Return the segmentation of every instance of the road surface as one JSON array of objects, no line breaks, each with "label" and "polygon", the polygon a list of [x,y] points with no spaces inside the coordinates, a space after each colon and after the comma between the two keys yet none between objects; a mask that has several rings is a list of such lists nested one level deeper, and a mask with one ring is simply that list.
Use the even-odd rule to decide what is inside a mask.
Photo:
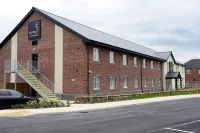
[{"label": "road surface", "polygon": [[0,133],[200,133],[200,98],[195,98],[191,99],[171,101],[147,104],[129,106],[118,108],[112,109],[87,111],[71,113],[48,114],[38,115],[29,116],[20,118],[0,118]]}]

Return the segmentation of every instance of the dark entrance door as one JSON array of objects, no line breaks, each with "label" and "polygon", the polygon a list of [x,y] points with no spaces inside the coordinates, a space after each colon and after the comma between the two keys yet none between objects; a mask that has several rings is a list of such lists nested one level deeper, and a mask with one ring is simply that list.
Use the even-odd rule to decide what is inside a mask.
[{"label": "dark entrance door", "polygon": [[32,54],[32,66],[36,69],[38,69],[38,54]]}]

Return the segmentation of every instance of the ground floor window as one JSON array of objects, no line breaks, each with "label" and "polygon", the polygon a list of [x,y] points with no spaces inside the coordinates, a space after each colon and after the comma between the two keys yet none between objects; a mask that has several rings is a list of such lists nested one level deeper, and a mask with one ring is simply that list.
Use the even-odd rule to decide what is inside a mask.
[{"label": "ground floor window", "polygon": [[123,80],[123,86],[124,88],[128,88],[128,77],[125,76]]},{"label": "ground floor window", "polygon": [[159,78],[158,81],[158,85],[160,88],[161,84],[161,78]]},{"label": "ground floor window", "polygon": [[139,81],[138,78],[135,78],[134,81],[135,88],[138,88]]},{"label": "ground floor window", "polygon": [[110,77],[110,89],[115,89],[115,81],[116,81],[115,77]]},{"label": "ground floor window", "polygon": [[155,85],[155,81],[153,77],[152,82],[152,87],[156,86]]},{"label": "ground floor window", "polygon": [[94,88],[93,86],[94,90],[100,90],[100,76],[94,76],[93,82]]},{"label": "ground floor window", "polygon": [[144,78],[144,87],[147,87],[147,78]]}]

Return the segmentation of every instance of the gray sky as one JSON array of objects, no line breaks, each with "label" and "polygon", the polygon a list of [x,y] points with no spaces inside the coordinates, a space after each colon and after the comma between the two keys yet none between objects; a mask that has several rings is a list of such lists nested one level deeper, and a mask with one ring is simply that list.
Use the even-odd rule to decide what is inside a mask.
[{"label": "gray sky", "polygon": [[200,58],[200,42],[200,1],[198,0],[36,0],[32,1],[28,0],[6,0],[1,2],[0,15],[1,21],[0,43],[5,38],[33,6],[50,12],[80,23],[128,40],[154,49],[158,51],[173,51],[176,60],[183,63],[193,58]]}]

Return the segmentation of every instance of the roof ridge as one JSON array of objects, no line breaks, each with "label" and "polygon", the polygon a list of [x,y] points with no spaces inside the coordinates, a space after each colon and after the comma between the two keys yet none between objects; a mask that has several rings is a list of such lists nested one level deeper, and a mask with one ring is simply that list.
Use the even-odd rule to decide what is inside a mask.
[{"label": "roof ridge", "polygon": [[162,53],[171,52],[173,51],[167,51],[163,52],[155,52],[158,53]]},{"label": "roof ridge", "polygon": [[113,35],[109,33],[107,33],[97,29],[91,27],[80,23],[74,21],[60,16],[47,11],[34,7],[33,8],[33,9],[40,10],[44,12],[48,13],[61,18],[69,21],[75,23],[89,28],[103,33],[109,35],[123,40],[128,42],[136,44],[141,46],[152,50],[156,52],[157,52],[157,51],[153,49],[143,45],[130,41],[123,38],[119,37],[115,35]]}]

